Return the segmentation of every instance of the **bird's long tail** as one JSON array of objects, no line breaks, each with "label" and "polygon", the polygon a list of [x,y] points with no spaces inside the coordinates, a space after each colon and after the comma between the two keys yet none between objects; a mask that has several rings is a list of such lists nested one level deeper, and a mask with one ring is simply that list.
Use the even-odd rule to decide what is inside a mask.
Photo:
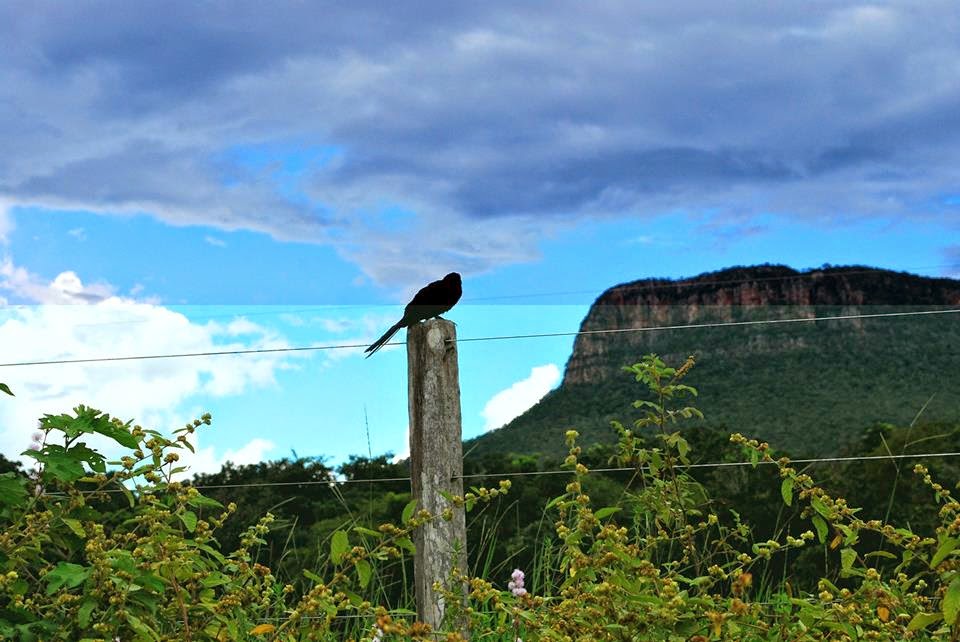
[{"label": "bird's long tail", "polygon": [[389,329],[376,341],[368,347],[365,351],[367,359],[371,356],[390,340],[403,325],[403,321],[401,319]]}]

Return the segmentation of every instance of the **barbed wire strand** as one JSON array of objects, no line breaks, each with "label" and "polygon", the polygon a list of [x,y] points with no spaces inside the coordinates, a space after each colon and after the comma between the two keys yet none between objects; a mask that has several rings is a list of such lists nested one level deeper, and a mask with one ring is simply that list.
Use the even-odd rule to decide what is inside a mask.
[{"label": "barbed wire strand", "polygon": [[[218,490],[244,488],[286,487],[305,486],[335,486],[343,484],[409,482],[411,477],[396,477],[352,479],[333,479],[275,482],[249,482],[214,484],[193,484],[189,482],[179,482],[184,485],[201,490]],[[959,452],[949,452],[881,455],[790,459],[789,464],[844,463],[851,462],[911,459],[948,458],[960,456]],[[451,479],[473,479],[519,477],[564,474],[572,474],[573,470],[561,469],[537,471],[518,471],[491,473],[479,473],[455,476]],[[675,465],[679,469],[693,469],[739,467],[777,464],[777,461],[760,461],[755,462],[745,461],[721,462],[707,462]],[[592,473],[634,472],[638,467],[605,467],[588,469]],[[110,493],[123,493],[122,489],[103,489],[99,490],[80,491],[83,494]],[[47,496],[61,496],[63,493],[47,493]],[[640,468],[647,469],[648,465]]]},{"label": "barbed wire strand", "polygon": [[[827,272],[830,268],[811,268],[804,272],[788,275],[735,279],[700,280],[698,276],[674,280],[654,277],[636,282],[620,284],[611,287],[575,290],[467,297],[462,299],[463,303],[573,295],[601,293],[623,287],[630,287],[632,291],[648,291],[704,285],[729,285],[756,282],[764,282],[870,274],[881,272],[905,273],[922,278],[947,278],[911,274],[911,270],[925,270],[937,268],[960,268],[960,262],[934,265],[905,267],[895,270],[880,268],[868,268],[838,272]],[[378,304],[305,304],[294,307],[279,307],[275,310],[263,310],[258,308],[254,311],[191,315],[189,319],[241,318],[251,316],[285,315],[315,312],[321,310],[347,309],[361,307],[384,307],[398,305],[394,303],[382,303]],[[146,319],[126,319],[120,320],[77,324],[76,327],[96,327],[112,325],[130,325],[151,322]],[[38,307],[30,304],[0,305],[0,310],[7,308],[22,309]],[[183,314],[171,307],[172,311]]]},{"label": "barbed wire strand", "polygon": [[[828,321],[941,315],[960,313],[960,308],[948,309],[840,315],[818,317],[805,317],[782,319],[768,319],[690,324],[554,332],[460,338],[456,339],[458,343],[588,335],[592,335],[716,328],[817,322]],[[112,362],[217,356],[264,354],[367,348],[367,344],[330,344],[330,345],[265,348],[159,354],[27,361],[0,363],[0,367],[17,367]],[[402,342],[390,342],[387,346],[406,345]]]}]

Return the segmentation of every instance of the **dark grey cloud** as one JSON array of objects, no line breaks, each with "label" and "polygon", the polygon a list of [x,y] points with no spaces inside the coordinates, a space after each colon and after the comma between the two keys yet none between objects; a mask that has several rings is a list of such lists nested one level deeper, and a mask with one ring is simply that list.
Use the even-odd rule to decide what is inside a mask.
[{"label": "dark grey cloud", "polygon": [[[147,210],[169,222],[262,230],[279,237],[332,243],[379,280],[398,280],[411,247],[421,252],[428,275],[439,265],[471,265],[475,270],[531,257],[542,229],[571,224],[584,216],[651,215],[677,208],[727,213],[732,224],[751,228],[751,212],[811,217],[907,216],[940,220],[959,218],[942,200],[960,191],[960,20],[954,0],[888,3],[679,2],[419,3],[5,3],[0,9],[0,141],[0,201],[112,211]],[[297,199],[268,168],[224,184],[224,160],[236,146],[293,142],[336,149],[334,161],[296,177]],[[398,231],[376,213],[391,204],[417,212],[416,224]]]}]

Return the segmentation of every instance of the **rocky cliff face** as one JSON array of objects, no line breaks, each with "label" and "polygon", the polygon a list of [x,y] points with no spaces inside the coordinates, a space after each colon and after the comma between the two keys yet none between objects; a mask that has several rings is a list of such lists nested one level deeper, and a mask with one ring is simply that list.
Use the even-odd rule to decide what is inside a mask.
[{"label": "rocky cliff face", "polygon": [[[680,281],[649,279],[618,285],[607,290],[594,303],[580,327],[581,331],[658,327],[765,319],[778,319],[878,312],[938,306],[960,306],[960,280],[926,277],[859,266],[826,268],[801,272],[779,265],[732,268]],[[690,332],[686,330],[658,331],[579,335],[565,370],[563,386],[602,382],[617,373],[618,355],[629,352],[641,355],[650,352],[663,353],[665,333]],[[791,333],[776,337],[760,332],[746,332],[739,350],[757,351],[790,349],[790,342],[801,348],[806,340],[803,333]],[[845,327],[853,332],[863,331],[863,322],[847,321]]]}]

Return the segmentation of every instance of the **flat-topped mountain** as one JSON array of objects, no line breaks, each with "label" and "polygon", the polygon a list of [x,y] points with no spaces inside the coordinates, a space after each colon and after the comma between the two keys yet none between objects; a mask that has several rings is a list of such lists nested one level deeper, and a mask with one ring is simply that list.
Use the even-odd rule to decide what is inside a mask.
[{"label": "flat-topped mountain", "polygon": [[609,420],[631,418],[630,404],[644,392],[621,368],[652,352],[677,365],[689,354],[697,356],[697,365],[688,382],[700,390],[699,407],[707,414],[706,423],[759,437],[796,454],[832,454],[877,422],[907,424],[920,412],[920,421],[960,420],[960,314],[883,317],[796,322],[791,320],[960,308],[960,281],[856,266],[799,271],[778,264],[726,269],[684,280],[644,279],[611,287],[597,298],[582,323],[560,387],[524,415],[469,444],[474,456],[493,451],[559,453],[563,448],[562,432],[572,427],[581,431],[583,443],[612,440]]}]

